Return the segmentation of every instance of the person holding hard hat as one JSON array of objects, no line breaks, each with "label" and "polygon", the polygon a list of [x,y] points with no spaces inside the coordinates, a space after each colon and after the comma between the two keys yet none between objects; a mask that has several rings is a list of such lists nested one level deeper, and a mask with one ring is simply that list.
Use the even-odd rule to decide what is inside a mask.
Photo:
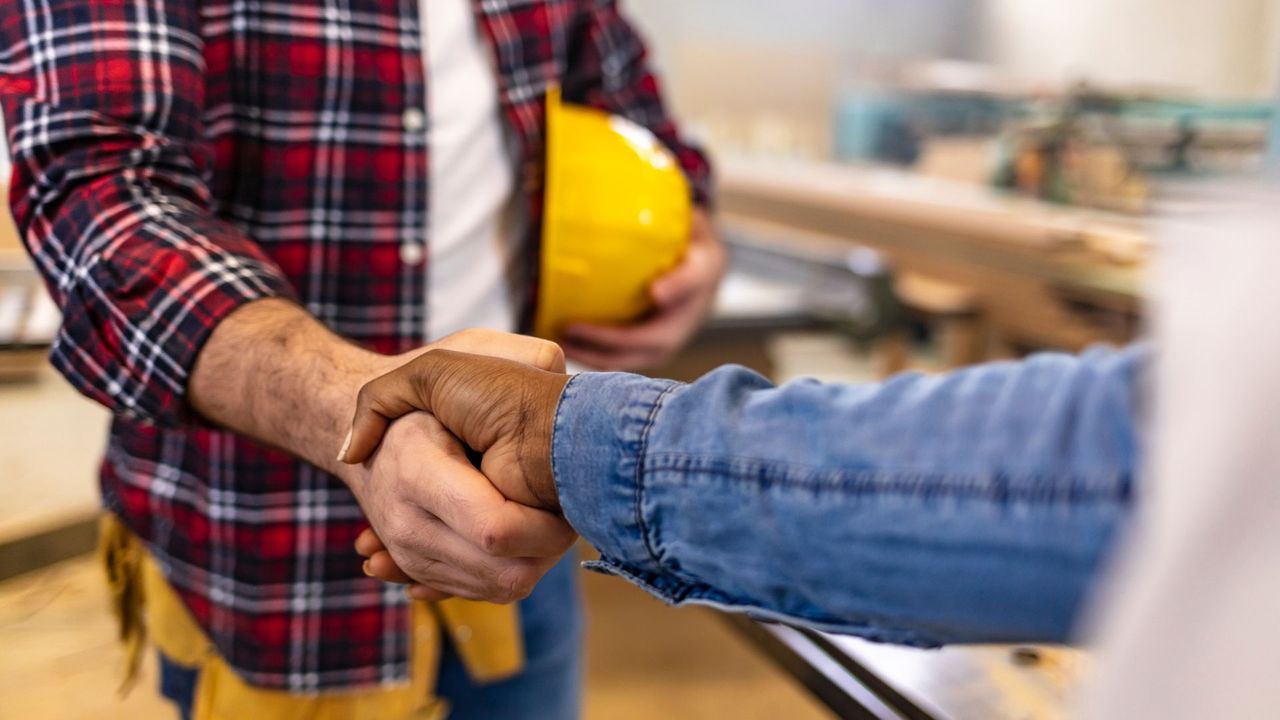
[{"label": "person holding hard hat", "polygon": [[[90,3],[46,0],[0,18],[0,45],[13,51],[0,66],[0,97],[14,168],[12,207],[19,229],[65,318],[51,360],[74,385],[115,414],[101,478],[108,519],[102,547],[135,661],[145,630],[161,652],[162,689],[186,717],[397,717],[452,711],[450,718],[570,718],[578,714],[578,608],[571,564],[556,562],[574,536],[561,517],[514,506],[478,484],[441,493],[417,469],[466,458],[456,440],[425,415],[390,432],[375,459],[357,468],[334,459],[361,385],[434,347],[488,353],[559,370],[565,359],[551,342],[481,330],[537,330],[562,342],[570,358],[600,369],[630,369],[662,363],[692,335],[710,306],[726,257],[705,212],[711,190],[709,163],[682,139],[664,107],[641,41],[613,0],[432,0],[333,7],[306,0],[210,6],[174,0]],[[370,522],[382,532],[417,523],[471,555],[493,549],[494,527],[517,523],[531,555],[512,563],[548,572],[537,591],[512,583],[514,607],[456,601],[416,606],[365,576],[349,545]],[[413,539],[391,550],[412,553]]]}]

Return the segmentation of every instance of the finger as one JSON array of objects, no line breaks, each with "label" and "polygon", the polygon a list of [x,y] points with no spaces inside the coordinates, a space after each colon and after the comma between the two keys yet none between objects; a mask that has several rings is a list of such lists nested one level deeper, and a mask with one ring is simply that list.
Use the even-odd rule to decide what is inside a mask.
[{"label": "finger", "polygon": [[489,580],[491,575],[477,576],[443,562],[426,558],[419,558],[408,581],[391,580],[386,578],[377,578],[393,584],[422,585],[449,595],[472,599],[484,599],[489,595],[497,595],[496,584]]},{"label": "finger", "polygon": [[691,302],[676,308],[665,310],[658,315],[626,327],[574,325],[567,329],[564,341],[565,352],[576,361],[601,369],[616,370],[629,370],[655,367],[664,363],[684,344],[700,324],[702,312],[698,303]]},{"label": "finger", "polygon": [[350,464],[357,464],[366,460],[376,448],[391,421],[416,410],[430,410],[427,393],[423,392],[415,364],[411,364],[368,382],[361,389],[357,397],[357,406],[347,440],[338,460]]},{"label": "finger", "polygon": [[593,346],[598,350],[617,353],[627,351],[664,351],[677,344],[686,326],[693,323],[691,306],[686,305],[681,307],[664,309],[657,314],[630,325],[618,326],[575,324],[567,326],[564,332],[565,351],[571,345],[579,349],[583,346]]},{"label": "finger", "polygon": [[676,267],[655,279],[650,285],[650,294],[657,307],[664,308],[682,303],[697,293],[704,285],[704,264],[700,260],[697,253],[691,250]]},{"label": "finger", "polygon": [[431,469],[431,481],[414,485],[412,491],[417,505],[434,514],[450,528],[486,554],[503,557],[544,557],[561,555],[577,536],[564,520],[556,515],[507,500],[471,463],[458,442],[436,422],[434,426],[438,434],[424,449],[422,463]]},{"label": "finger", "polygon": [[565,360],[563,352],[556,343],[539,338],[484,329],[469,329],[446,337],[432,344],[432,348],[496,357],[518,362],[551,372],[561,373],[565,372]]},{"label": "finger", "polygon": [[726,257],[723,246],[716,237],[708,221],[695,222],[691,233],[689,246],[682,260],[675,268],[656,279],[650,286],[650,293],[655,303],[660,307],[668,307],[680,304],[695,296],[708,293],[717,285],[723,272]]},{"label": "finger", "polygon": [[[431,411],[429,396],[430,372],[433,361],[428,353],[414,359],[404,366],[371,381],[361,388],[351,428],[338,457],[339,462],[355,464],[365,461],[376,448],[391,421],[415,410]],[[479,329],[472,329],[453,334],[432,345],[431,349],[444,350],[496,357],[533,366],[546,371],[561,373],[565,372],[565,357],[561,348],[552,342],[532,337]]]},{"label": "finger", "polygon": [[420,584],[453,595],[470,599],[509,602],[525,597],[539,578],[558,561],[559,556],[547,558],[499,558],[481,552],[439,520],[424,514],[421,519],[419,540],[412,549],[391,551],[387,556],[388,563],[370,567],[389,579],[399,577],[396,570]]},{"label": "finger", "polygon": [[631,371],[651,368],[661,365],[665,355],[655,350],[634,350],[626,351],[602,350],[594,346],[582,345],[566,342],[564,346],[567,356],[576,362],[594,370],[607,372],[618,371]]},{"label": "finger", "polygon": [[442,591],[418,584],[409,587],[406,594],[413,600],[428,602],[438,602],[452,598],[454,596]]},{"label": "finger", "polygon": [[372,528],[366,528],[357,538],[355,544],[356,552],[363,557],[368,558],[378,552],[386,549],[385,546]]},{"label": "finger", "polygon": [[441,573],[440,578],[424,583],[418,583],[410,587],[408,594],[415,598],[414,587],[426,588],[431,593],[423,599],[437,599],[441,597],[450,597],[501,604],[516,602],[527,598],[543,575],[554,565],[554,561],[543,561],[536,564],[531,561],[526,568],[521,569],[521,578],[514,586],[504,581],[496,581],[492,583],[478,583],[459,573],[450,579],[446,573]]},{"label": "finger", "polygon": [[614,354],[626,351],[656,350],[661,344],[661,339],[646,322],[639,326],[612,326],[577,324],[566,327],[563,335],[566,352],[571,348],[580,349],[584,347],[593,348],[599,351]]},{"label": "finger", "polygon": [[415,582],[394,560],[388,551],[384,550],[375,553],[364,562],[364,572],[370,576],[386,582],[401,584],[409,584]]},{"label": "finger", "polygon": [[654,304],[660,307],[668,307],[681,304],[709,288],[716,279],[706,251],[690,247],[683,260],[669,272],[661,275],[649,285],[649,295],[653,297]]}]

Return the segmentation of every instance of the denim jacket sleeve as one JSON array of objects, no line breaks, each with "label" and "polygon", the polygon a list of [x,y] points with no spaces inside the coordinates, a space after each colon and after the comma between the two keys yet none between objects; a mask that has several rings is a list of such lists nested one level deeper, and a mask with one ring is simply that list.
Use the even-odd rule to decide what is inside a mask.
[{"label": "denim jacket sleeve", "polygon": [[1137,425],[1139,375],[1149,353],[1137,347],[1122,351],[1096,350],[1079,357],[1047,353],[1016,363],[995,363],[939,376],[903,375],[879,384],[840,385],[801,380],[778,387],[742,367],[724,367],[689,385],[622,374],[582,374],[567,384],[558,408],[553,441],[554,472],[567,518],[603,555],[592,568],[621,575],[674,604],[696,603],[883,641],[924,646],[959,642],[1064,641],[1114,539],[1129,515],[1141,445]]}]

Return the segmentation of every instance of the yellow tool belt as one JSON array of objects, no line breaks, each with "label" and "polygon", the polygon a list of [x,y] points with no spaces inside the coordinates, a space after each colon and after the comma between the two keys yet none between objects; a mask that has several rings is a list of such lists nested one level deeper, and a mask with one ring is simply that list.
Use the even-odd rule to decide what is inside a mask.
[{"label": "yellow tool belt", "polygon": [[141,541],[114,516],[106,514],[100,527],[99,554],[106,570],[114,611],[120,624],[120,636],[126,650],[125,692],[133,683],[148,639],[176,664],[197,669],[199,674],[193,709],[193,720],[236,720],[247,717],[269,717],[275,720],[347,720],[445,717],[447,705],[433,696],[440,654],[441,632],[448,632],[468,672],[475,682],[493,682],[519,673],[524,667],[524,652],[517,608],[455,599],[437,603],[413,603],[411,610],[411,671],[408,683],[311,695],[303,695],[251,686],[241,679],[223,659],[170,586]]}]

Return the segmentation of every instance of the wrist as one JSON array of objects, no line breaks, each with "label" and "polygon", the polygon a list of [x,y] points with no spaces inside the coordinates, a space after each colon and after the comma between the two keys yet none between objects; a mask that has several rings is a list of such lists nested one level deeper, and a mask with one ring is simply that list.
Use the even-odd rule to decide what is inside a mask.
[{"label": "wrist", "polygon": [[323,468],[341,479],[358,497],[368,470],[362,465],[351,465],[337,460],[349,437],[349,433],[356,410],[358,396],[362,388],[371,381],[400,367],[412,358],[412,354],[394,355],[384,355],[349,345],[334,362],[341,370],[334,382],[323,390],[327,396],[327,420],[335,429],[336,443],[332,447]]},{"label": "wrist", "polygon": [[552,445],[556,414],[560,397],[570,378],[566,375],[546,374],[530,389],[524,421],[521,426],[519,450],[523,472],[530,492],[542,508],[557,513],[561,512],[561,506],[557,492],[552,463]]}]

